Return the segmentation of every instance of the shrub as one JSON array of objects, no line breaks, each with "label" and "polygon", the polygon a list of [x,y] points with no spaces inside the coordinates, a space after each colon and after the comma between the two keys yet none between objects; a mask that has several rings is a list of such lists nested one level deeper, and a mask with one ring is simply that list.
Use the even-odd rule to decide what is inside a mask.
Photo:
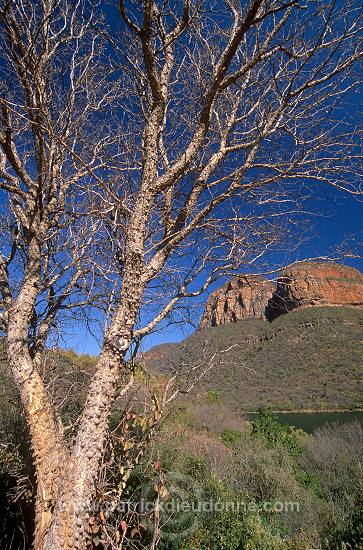
[{"label": "shrub", "polygon": [[239,441],[240,441],[244,434],[239,431],[228,428],[224,429],[221,435],[221,439],[226,445],[230,444],[232,445]]},{"label": "shrub", "polygon": [[222,401],[218,390],[214,389],[210,389],[207,393],[207,398],[209,402],[216,404],[220,404]]},{"label": "shrub", "polygon": [[262,438],[268,445],[273,446],[280,444],[287,448],[291,455],[298,456],[302,453],[302,448],[300,440],[304,432],[293,427],[284,425],[279,423],[274,415],[268,410],[261,409],[256,419],[252,423],[252,436]]},{"label": "shrub", "polygon": [[0,528],[0,548],[15,548],[20,549],[30,547],[30,540],[33,528],[33,515],[32,488],[30,480],[24,467],[24,463],[17,447],[10,444],[0,444],[0,515],[1,519]]},{"label": "shrub", "polygon": [[324,537],[328,542],[328,547],[335,550],[336,546],[345,543],[363,544],[362,498],[363,490],[362,465],[363,461],[363,427],[355,420],[354,422],[340,425],[335,423],[319,429],[315,432],[313,437],[309,438],[305,446],[306,452],[300,461],[305,469],[319,480],[319,496],[325,502],[328,509],[327,523],[323,526]]}]

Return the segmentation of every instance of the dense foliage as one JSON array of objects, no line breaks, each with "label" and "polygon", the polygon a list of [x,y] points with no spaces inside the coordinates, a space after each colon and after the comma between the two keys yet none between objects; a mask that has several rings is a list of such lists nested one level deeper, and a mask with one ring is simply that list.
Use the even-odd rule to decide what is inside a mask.
[{"label": "dense foliage", "polygon": [[[106,497],[104,511],[105,521],[97,526],[94,548],[103,548],[101,541],[106,539],[105,533],[119,533],[118,538],[124,537],[124,548],[151,548],[154,541],[161,550],[303,550],[309,549],[340,550],[361,549],[363,544],[361,486],[362,481],[363,431],[360,423],[326,426],[310,436],[292,427],[279,424],[271,413],[262,411],[248,432],[224,431],[220,438],[206,432],[192,432],[177,425],[164,427],[153,450],[131,474],[121,502],[136,503],[137,508],[122,514],[116,512],[107,517]],[[145,501],[151,505],[145,508]]]},{"label": "dense foliage", "polygon": [[[205,397],[205,406],[187,410],[179,407],[157,434],[153,448],[142,457],[137,467],[126,476],[122,465],[125,461],[117,440],[117,426],[122,416],[122,409],[114,413],[111,429],[116,436],[106,456],[98,486],[95,512],[91,522],[91,547],[96,550],[121,548],[129,550],[156,548],[164,550],[347,550],[363,548],[363,503],[362,498],[363,428],[358,422],[341,425],[328,425],[309,435],[291,426],[281,425],[269,410],[261,410],[250,425],[227,408],[218,389],[211,388]],[[10,550],[30,547],[33,522],[34,475],[31,457],[27,453],[27,433],[13,387],[3,372],[0,418],[1,443],[0,450],[1,516],[0,547]],[[81,389],[93,359],[65,353],[54,367],[70,373],[70,378],[64,377],[63,384],[73,381],[69,388],[70,402],[62,404],[61,411],[63,419],[75,420],[82,398]],[[214,419],[214,430],[203,419],[203,412]]]}]

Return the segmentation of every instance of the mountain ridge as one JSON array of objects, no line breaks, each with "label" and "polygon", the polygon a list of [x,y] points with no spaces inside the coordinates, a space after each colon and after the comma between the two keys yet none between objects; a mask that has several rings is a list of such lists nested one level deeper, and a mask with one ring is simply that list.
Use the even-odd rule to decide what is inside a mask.
[{"label": "mountain ridge", "polygon": [[363,276],[360,271],[352,267],[330,262],[301,262],[283,270],[275,283],[258,276],[242,274],[232,278],[209,296],[198,328],[213,327],[233,322],[246,318],[259,318],[271,321],[280,315],[301,307],[334,306],[340,306],[363,307]]}]

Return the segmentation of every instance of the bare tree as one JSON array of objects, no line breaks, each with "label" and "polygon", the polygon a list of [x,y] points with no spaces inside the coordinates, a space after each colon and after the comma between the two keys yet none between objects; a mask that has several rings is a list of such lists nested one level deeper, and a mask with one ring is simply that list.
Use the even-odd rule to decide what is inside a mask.
[{"label": "bare tree", "polygon": [[[0,188],[5,201],[0,270],[1,322],[6,338],[8,359],[21,396],[31,434],[38,480],[36,548],[85,548],[96,481],[105,446],[111,407],[119,392],[126,394],[135,380],[127,359],[143,339],[188,299],[199,295],[222,274],[256,264],[266,252],[284,243],[301,215],[305,218],[304,201],[321,184],[359,195],[359,133],[340,101],[357,86],[356,64],[362,55],[360,35],[361,2],[301,2],[297,0],[211,1],[119,1],[119,19],[108,25],[87,1],[1,1],[0,18],[4,45],[0,68],[6,75],[1,86],[1,145]],[[66,313],[92,310],[92,306],[103,308],[104,341],[74,440],[68,443],[39,371],[42,353],[54,324]],[[101,290],[108,292],[107,305]]]},{"label": "bare tree", "polygon": [[7,337],[7,353],[13,376],[20,392],[32,438],[38,486],[35,546],[41,548],[44,530],[49,524],[53,495],[59,490],[62,465],[66,459],[67,453],[61,428],[40,374],[40,364],[46,341],[60,311],[70,312],[88,303],[94,270],[84,258],[95,233],[83,216],[82,196],[74,191],[77,182],[89,175],[91,171],[102,167],[102,149],[105,141],[111,141],[105,128],[95,130],[91,125],[107,105],[112,85],[106,91],[99,73],[101,50],[100,41],[92,29],[94,16],[92,6],[77,2],[42,1],[37,3],[25,2],[1,2],[0,10],[1,40],[1,68],[0,185],[3,215],[2,220],[0,268],[1,310],[0,316],[1,326]]}]

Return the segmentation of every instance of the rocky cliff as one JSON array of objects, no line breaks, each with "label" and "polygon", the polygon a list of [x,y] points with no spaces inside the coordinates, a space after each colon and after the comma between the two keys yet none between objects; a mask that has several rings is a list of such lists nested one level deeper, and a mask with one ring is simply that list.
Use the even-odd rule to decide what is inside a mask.
[{"label": "rocky cliff", "polygon": [[265,313],[266,307],[274,292],[275,286],[271,281],[265,281],[262,277],[242,275],[233,279],[211,294],[206,304],[205,310],[201,320],[200,327],[212,326],[216,326],[235,321],[244,318],[265,318]]},{"label": "rocky cliff", "polygon": [[363,275],[356,269],[344,265],[319,262],[305,262],[296,265],[284,271],[278,280],[276,290],[267,307],[266,314],[270,320],[297,308],[326,305],[331,306],[363,306]]},{"label": "rocky cliff", "polygon": [[233,322],[243,318],[266,318],[271,320],[282,314],[298,308],[314,306],[363,306],[363,275],[356,269],[347,266],[325,262],[302,262],[283,271],[276,284],[265,280],[260,277],[243,275],[236,277],[211,294],[206,304],[205,310],[201,320],[200,327],[215,326]]}]

